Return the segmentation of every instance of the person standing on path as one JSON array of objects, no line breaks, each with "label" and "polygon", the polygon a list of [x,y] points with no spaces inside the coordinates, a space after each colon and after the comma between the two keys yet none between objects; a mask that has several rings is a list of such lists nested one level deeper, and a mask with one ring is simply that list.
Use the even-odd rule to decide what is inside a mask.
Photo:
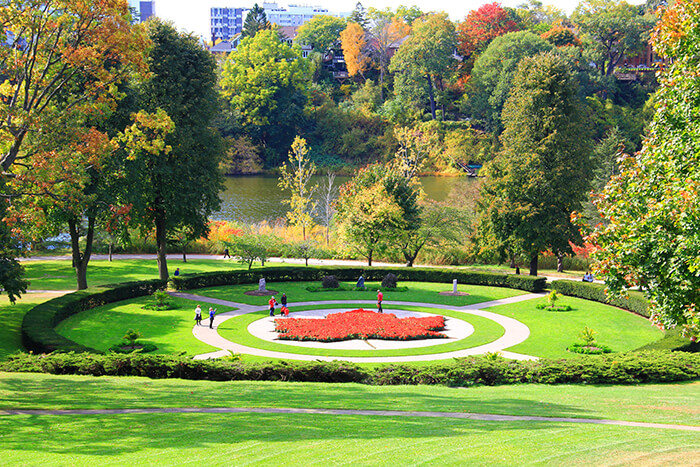
[{"label": "person standing on path", "polygon": [[281,299],[280,302],[283,307],[286,307],[287,305],[287,298],[286,293],[282,293]]},{"label": "person standing on path", "polygon": [[195,313],[195,320],[197,326],[201,325],[202,315],[201,307],[199,304],[196,306]]},{"label": "person standing on path", "polygon": [[378,311],[379,313],[383,313],[382,303],[383,299],[383,294],[379,288],[377,291],[377,303]]},{"label": "person standing on path", "polygon": [[210,326],[208,327],[213,328],[213,323],[216,310],[211,307],[210,308],[209,310]]},{"label": "person standing on path", "polygon": [[269,304],[269,309],[270,313],[269,316],[274,316],[274,313],[275,305],[279,304],[276,301],[274,296],[272,296],[268,302]]}]

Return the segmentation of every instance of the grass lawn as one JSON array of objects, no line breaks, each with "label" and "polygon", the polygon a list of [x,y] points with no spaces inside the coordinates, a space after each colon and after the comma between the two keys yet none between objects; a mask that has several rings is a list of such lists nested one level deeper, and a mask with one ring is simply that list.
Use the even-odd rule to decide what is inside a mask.
[{"label": "grass lawn", "polygon": [[0,360],[4,360],[9,355],[19,351],[24,350],[21,340],[21,325],[24,315],[33,307],[50,299],[60,296],[61,294],[42,293],[40,294],[24,294],[13,306],[6,295],[0,294],[0,327]]},{"label": "grass lawn", "polygon": [[[423,282],[410,282],[400,281],[398,285],[408,287],[408,291],[384,292],[384,301],[407,301],[425,303],[443,304],[453,306],[462,306],[526,294],[521,290],[473,285],[458,285],[458,290],[471,294],[467,296],[440,296],[439,292],[452,291],[452,284],[446,284]],[[267,282],[267,289],[287,293],[291,310],[295,302],[327,300],[376,300],[377,295],[376,291],[380,284],[379,282],[366,282],[367,291],[337,291],[309,292],[306,288],[309,284],[317,285],[321,283],[309,282],[287,282],[279,283]],[[266,306],[269,297],[260,297],[245,295],[246,291],[257,290],[257,284],[242,284],[238,285],[212,287],[193,290],[195,294],[254,305]],[[351,287],[356,284],[348,282],[340,282]]]},{"label": "grass lawn", "polygon": [[[267,341],[251,335],[247,330],[249,324],[268,315],[268,311],[262,311],[248,314],[229,319],[221,324],[218,329],[221,336],[233,342],[243,345],[266,350],[308,355],[354,357],[382,357],[406,355],[421,355],[454,351],[479,346],[493,341],[502,336],[504,332],[503,327],[493,321],[477,316],[446,310],[406,306],[385,306],[388,308],[435,313],[449,317],[454,317],[470,323],[475,327],[474,333],[467,337],[457,341],[425,347],[385,350],[339,350],[305,347],[300,347]],[[319,309],[338,308],[342,310],[350,310],[358,306],[349,305],[316,306],[298,307],[292,311],[301,311],[311,309]]]},{"label": "grass lawn", "polygon": [[[167,310],[143,310],[141,306],[152,301],[152,297],[141,297],[105,305],[71,316],[56,327],[57,332],[74,341],[98,350],[105,351],[111,346],[119,343],[128,329],[135,329],[143,335],[142,342],[155,344],[158,348],[154,353],[170,354],[180,352],[194,355],[219,350],[196,339],[192,334],[195,302],[188,300],[171,297],[170,301],[178,308]],[[203,319],[207,314],[207,323],[209,305],[202,303]],[[232,311],[232,308],[217,307],[218,312]]]},{"label": "grass lawn", "polygon": [[[158,270],[156,260],[131,259],[116,259],[111,262],[104,260],[93,260],[89,261],[87,277],[88,286],[94,286],[139,280],[158,279]],[[22,263],[26,271],[26,277],[30,282],[30,289],[37,290],[76,290],[76,276],[70,260],[53,260],[51,261],[26,261]],[[185,264],[180,256],[170,256],[168,260],[168,268],[171,275],[179,267],[182,274],[199,273],[222,270],[242,269],[244,265],[236,261],[207,259],[190,259]]]},{"label": "grass lawn", "polygon": [[573,311],[563,312],[552,312],[536,309],[535,305],[539,303],[547,304],[546,298],[535,299],[507,305],[503,305],[489,308],[490,311],[517,319],[527,325],[531,332],[530,337],[524,342],[508,349],[510,351],[550,358],[564,358],[579,355],[566,351],[567,346],[583,340],[579,336],[585,325],[597,332],[597,341],[612,348],[614,352],[634,350],[664,337],[664,332],[651,325],[648,319],[620,309],[600,303],[571,297],[564,297],[558,301],[557,305],[569,305],[573,307]]},{"label": "grass lawn", "polygon": [[[564,465],[591,464],[694,465],[700,453],[700,440],[696,433],[646,428],[570,424],[555,422],[487,422],[466,420],[345,415],[240,413],[236,414],[49,415],[0,416],[1,441],[0,452],[5,464],[62,465],[192,464],[221,465],[243,464],[286,465],[365,465],[442,464],[514,465],[531,464]],[[448,411],[597,418],[696,425],[700,422],[700,383],[635,386],[545,386],[537,385],[460,388],[415,386],[375,387],[350,384],[215,382],[129,378],[4,374],[0,376],[0,407],[9,408],[256,407],[334,408],[380,410]]]}]

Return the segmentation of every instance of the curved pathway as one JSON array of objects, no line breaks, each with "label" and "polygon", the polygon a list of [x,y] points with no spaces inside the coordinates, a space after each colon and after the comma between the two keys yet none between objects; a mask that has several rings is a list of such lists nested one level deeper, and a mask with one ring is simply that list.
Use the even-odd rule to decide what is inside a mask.
[{"label": "curved pathway", "polygon": [[214,407],[210,408],[150,408],[128,409],[65,409],[53,410],[31,409],[14,409],[0,410],[0,416],[17,415],[100,415],[145,414],[202,413],[211,414],[248,413],[275,414],[306,414],[399,417],[449,418],[499,422],[524,421],[569,423],[607,425],[690,431],[700,432],[700,426],[627,421],[620,420],[579,418],[489,414],[481,413],[445,412],[417,411],[376,410],[336,409],[298,408]]},{"label": "curved pathway", "polygon": [[[218,334],[218,325],[227,320],[237,316],[267,309],[263,307],[234,302],[181,292],[168,292],[173,296],[201,302],[236,308],[236,310],[216,315],[213,330],[206,326],[193,326],[193,334],[198,340],[222,350],[195,356],[196,359],[217,358],[235,353],[241,353],[272,358],[302,360],[321,360],[325,361],[340,360],[363,363],[428,361],[463,357],[482,354],[489,352],[500,352],[504,358],[523,360],[533,360],[537,357],[510,352],[502,351],[526,340],[530,333],[529,328],[515,319],[483,310],[484,308],[542,297],[544,293],[529,294],[459,307],[436,304],[399,301],[384,301],[385,306],[403,305],[452,310],[457,312],[476,315],[495,321],[505,329],[503,336],[489,343],[475,347],[454,351],[431,354],[388,357],[344,357],[307,355],[265,350],[246,346],[229,341]],[[321,301],[295,302],[295,306],[346,304],[375,304],[373,300],[331,300]]]}]

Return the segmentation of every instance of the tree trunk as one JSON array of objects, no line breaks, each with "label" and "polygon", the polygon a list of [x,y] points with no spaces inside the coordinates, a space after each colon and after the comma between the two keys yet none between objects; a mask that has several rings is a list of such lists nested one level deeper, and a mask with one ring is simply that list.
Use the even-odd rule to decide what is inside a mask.
[{"label": "tree trunk", "polygon": [[183,261],[185,263],[187,262],[186,251],[186,247],[183,245],[182,251]]},{"label": "tree trunk", "polygon": [[0,167],[2,170],[2,172],[7,172],[17,158],[23,140],[27,133],[27,129],[23,129],[18,132],[14,137],[14,141],[12,145],[8,151],[0,158]]},{"label": "tree trunk", "polygon": [[305,225],[302,225],[302,229],[303,241],[306,241],[306,234]]},{"label": "tree trunk", "polygon": [[515,262],[515,256],[513,255],[510,256],[510,260],[509,267],[511,268],[515,268],[517,266]]},{"label": "tree trunk", "polygon": [[329,226],[327,226],[326,229],[326,243],[327,249],[329,246]]},{"label": "tree trunk", "polygon": [[372,266],[372,261],[373,249],[370,249],[368,252],[367,259],[368,257],[368,266]]},{"label": "tree trunk", "polygon": [[538,268],[538,254],[534,254],[536,255],[533,255],[530,261],[530,270],[529,275],[532,276],[537,276]]},{"label": "tree trunk", "polygon": [[111,242],[109,243],[108,252],[108,256],[109,262],[112,262],[113,259],[112,254],[113,253],[112,250],[113,246]]},{"label": "tree trunk", "polygon": [[563,261],[564,256],[563,254],[559,252],[557,255],[557,272],[560,273],[564,272]]},{"label": "tree trunk", "polygon": [[305,258],[305,266],[309,267],[308,266],[308,258]]},{"label": "tree trunk", "polygon": [[72,260],[72,264],[76,272],[77,286],[77,290],[83,290],[87,288],[87,267],[90,259],[94,233],[95,217],[88,217],[88,228],[86,236],[86,246],[84,254],[80,252],[79,241],[80,234],[79,230],[80,228],[78,219],[71,219],[68,223],[71,240]]},{"label": "tree trunk", "polygon": [[167,266],[167,253],[166,248],[167,244],[166,237],[166,226],[165,213],[159,209],[155,217],[156,236],[157,254],[157,259],[159,274],[159,278],[162,280],[168,280],[169,276]]},{"label": "tree trunk", "polygon": [[429,73],[426,77],[428,82],[428,87],[429,95],[431,110],[432,119],[435,120],[436,118],[436,109],[432,80],[430,75]]},{"label": "tree trunk", "polygon": [[383,89],[384,83],[384,68],[385,67],[380,64],[380,102],[383,103],[384,101],[384,87]]}]

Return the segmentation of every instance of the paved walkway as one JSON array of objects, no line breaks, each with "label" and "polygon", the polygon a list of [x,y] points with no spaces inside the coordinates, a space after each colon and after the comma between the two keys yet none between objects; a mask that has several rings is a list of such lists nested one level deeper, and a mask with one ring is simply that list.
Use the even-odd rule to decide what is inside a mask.
[{"label": "paved walkway", "polygon": [[[462,350],[431,354],[388,357],[343,357],[307,355],[265,350],[246,346],[229,341],[218,334],[217,328],[222,322],[237,316],[267,309],[263,307],[216,299],[183,292],[169,292],[174,296],[201,302],[236,308],[232,311],[218,314],[214,321],[214,328],[210,329],[207,325],[193,327],[193,334],[198,340],[222,350],[195,356],[196,359],[218,358],[229,353],[240,353],[273,358],[301,360],[321,360],[325,361],[340,360],[362,363],[429,361],[440,359],[457,358],[499,351],[505,358],[520,360],[533,360],[537,357],[510,352],[504,350],[525,341],[530,333],[529,328],[515,319],[487,311],[482,309],[541,297],[545,294],[529,294],[460,307],[436,304],[399,301],[384,301],[385,306],[400,305],[417,306],[438,309],[443,309],[480,316],[495,321],[505,329],[503,336],[487,344]],[[329,300],[322,301],[295,302],[293,306],[318,306],[340,304],[376,304],[371,300]],[[204,319],[203,324],[208,323],[208,319]],[[367,349],[363,344],[359,349]]]},{"label": "paved walkway", "polygon": [[294,414],[339,415],[385,417],[407,417],[465,419],[481,421],[504,422],[520,421],[568,423],[606,425],[663,429],[700,432],[700,426],[639,422],[605,419],[592,419],[582,418],[487,414],[482,413],[441,412],[419,411],[373,410],[332,409],[306,408],[258,408],[236,407],[223,407],[221,408],[154,408],[132,409],[68,409],[58,410],[20,409],[0,410],[0,416],[21,415],[94,415],[149,414],[197,413],[216,414],[250,413],[271,414]]}]

